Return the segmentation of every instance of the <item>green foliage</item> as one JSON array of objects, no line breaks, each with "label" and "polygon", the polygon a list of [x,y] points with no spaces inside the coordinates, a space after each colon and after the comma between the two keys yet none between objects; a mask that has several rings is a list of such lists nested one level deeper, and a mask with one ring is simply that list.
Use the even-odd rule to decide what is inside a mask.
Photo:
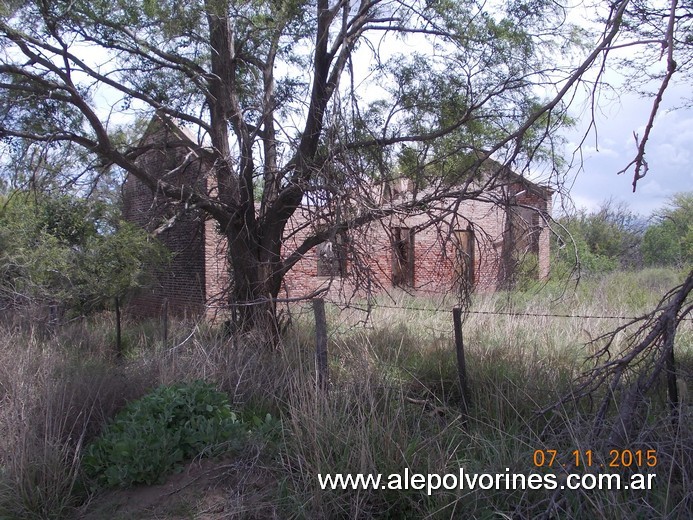
[{"label": "green foliage", "polygon": [[638,215],[628,210],[624,204],[615,204],[611,199],[603,203],[597,212],[588,212],[584,209],[574,214],[562,217],[558,221],[565,231],[556,240],[554,250],[554,261],[559,264],[575,265],[576,257],[581,270],[588,273],[598,273],[609,272],[621,267],[631,267],[641,265],[640,246],[644,224]]},{"label": "green foliage", "polygon": [[669,207],[653,215],[655,222],[647,229],[643,238],[642,253],[645,264],[649,266],[674,266],[683,267],[693,262],[693,192],[675,194],[671,199]]},{"label": "green foliage", "polygon": [[46,198],[35,204],[37,214],[35,223],[37,230],[54,237],[60,242],[70,246],[80,246],[88,239],[97,235],[97,227],[101,219],[102,207],[96,204],[91,204],[85,200],[64,195]]},{"label": "green foliage", "polygon": [[515,268],[515,289],[519,291],[527,290],[534,286],[538,283],[539,263],[538,255],[536,254],[526,253],[519,258]]},{"label": "green foliage", "polygon": [[[571,267],[577,260],[582,271],[589,273],[601,273],[614,271],[618,267],[618,263],[617,259],[608,257],[603,254],[593,252],[585,237],[577,233],[571,233],[572,237],[572,243],[563,243],[555,256],[555,262],[559,264],[566,264]],[[556,270],[560,267],[556,266]]]},{"label": "green foliage", "polygon": [[88,313],[102,308],[113,298],[122,298],[132,289],[143,284],[151,267],[163,263],[166,257],[164,250],[143,231],[128,223],[119,221],[111,215],[112,209],[104,204],[65,195],[36,197],[26,193],[16,192],[0,203],[0,295],[21,302],[39,302],[55,304],[73,313]]},{"label": "green foliage", "polygon": [[690,264],[693,257],[693,192],[685,192],[674,195],[671,199],[668,207],[653,214],[652,218],[654,222],[645,229],[642,220],[622,204],[616,205],[611,201],[604,202],[597,212],[590,213],[584,210],[572,215],[559,219],[559,223],[565,227],[566,233],[556,244],[554,261],[559,265],[570,265],[574,263],[576,252],[582,270],[589,273],[611,272],[620,267],[625,268],[641,266],[670,266],[683,268]]},{"label": "green foliage", "polygon": [[227,397],[214,389],[213,385],[199,381],[192,383],[161,387],[144,397],[131,403],[117,415],[97,440],[87,448],[82,462],[85,473],[99,487],[124,487],[134,484],[151,484],[159,481],[183,462],[202,453],[214,453],[223,442],[226,448],[239,445],[244,435],[242,425],[230,408]]}]

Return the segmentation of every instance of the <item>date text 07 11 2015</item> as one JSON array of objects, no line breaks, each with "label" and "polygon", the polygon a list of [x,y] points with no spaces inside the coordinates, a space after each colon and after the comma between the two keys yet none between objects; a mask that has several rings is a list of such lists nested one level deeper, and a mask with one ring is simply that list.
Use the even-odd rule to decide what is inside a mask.
[{"label": "date text 07 11 2015", "polygon": [[[641,449],[634,450],[626,449],[611,449],[607,457],[603,462],[599,462],[595,456],[593,450],[574,450],[568,454],[568,462],[571,466],[588,468],[594,466],[614,468],[637,467],[635,468],[656,467],[657,463],[657,455],[656,450],[652,449],[643,450]],[[561,460],[566,460],[558,450],[548,449],[536,449],[533,455],[533,463],[535,467],[543,467],[550,468],[559,466],[566,467],[568,463],[561,463]]]}]

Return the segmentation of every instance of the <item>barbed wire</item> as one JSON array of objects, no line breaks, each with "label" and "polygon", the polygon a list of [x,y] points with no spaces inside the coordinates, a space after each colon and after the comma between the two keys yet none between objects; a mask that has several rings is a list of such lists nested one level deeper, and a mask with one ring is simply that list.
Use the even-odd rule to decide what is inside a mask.
[{"label": "barbed wire", "polygon": [[[615,319],[635,321],[648,319],[652,315],[648,314],[641,316],[601,315],[569,314],[538,313],[515,311],[466,310],[467,314],[488,315],[519,316],[536,317],[572,318],[579,319]],[[429,308],[423,307],[390,305],[375,303],[365,307],[327,300],[324,300],[328,303],[348,309],[353,309],[365,312],[370,312],[375,309],[380,308],[414,311],[419,312],[446,313],[451,312],[453,309]],[[693,317],[687,317],[683,320],[689,321],[693,321]]]},{"label": "barbed wire", "polygon": [[[575,314],[546,313],[514,311],[477,310],[467,309],[466,314],[507,316],[514,317],[533,317],[579,319],[612,319],[634,321],[639,321],[651,318],[652,312],[639,316],[607,315]],[[345,309],[352,309],[364,312],[371,312],[376,309],[389,309],[418,312],[447,313],[452,311],[452,307],[448,308],[437,308],[402,305],[391,305],[379,303],[371,303],[364,306],[322,298],[327,303]],[[286,298],[270,298],[233,304],[240,307],[265,304],[269,302],[280,303],[308,303],[321,292],[317,292],[306,297]],[[693,321],[693,316],[680,318],[684,321]]]}]

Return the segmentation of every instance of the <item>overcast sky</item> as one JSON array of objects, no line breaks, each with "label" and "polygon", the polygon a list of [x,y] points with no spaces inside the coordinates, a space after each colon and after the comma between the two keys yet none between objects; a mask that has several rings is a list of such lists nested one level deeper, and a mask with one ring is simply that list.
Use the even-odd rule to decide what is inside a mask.
[{"label": "overcast sky", "polygon": [[[642,137],[652,109],[654,94],[648,98],[629,93],[628,69],[622,69],[618,58],[634,58],[643,50],[636,44],[609,53],[604,79],[613,88],[603,90],[598,102],[599,108],[596,114],[596,136],[593,130],[582,146],[582,160],[576,155],[575,165],[569,172],[567,180],[572,201],[578,208],[597,209],[602,202],[610,198],[624,202],[633,211],[645,216],[666,205],[669,198],[677,192],[693,190],[693,109],[681,108],[692,96],[690,84],[678,84],[679,75],[675,75],[666,91],[647,145],[645,157],[649,166],[648,174],[638,182],[635,194],[632,185],[634,172],[632,167],[625,173],[619,174],[636,156],[636,147],[633,132]],[[607,3],[580,0],[568,17],[571,22],[595,31],[598,36],[602,29],[598,11],[609,7]],[[564,134],[568,141],[564,155],[568,161],[583,137],[591,119],[589,111],[581,111],[580,103],[575,103],[570,115],[579,119],[576,128]],[[662,56],[658,62],[650,63],[650,73],[663,72],[666,66],[666,56]],[[645,87],[654,92],[658,90],[660,83],[651,83]],[[633,38],[626,35],[619,43],[629,42]],[[593,69],[587,76],[591,80],[595,74]]]},{"label": "overcast sky", "polygon": [[[682,104],[685,96],[690,94],[689,89],[679,86],[671,89],[663,101],[663,109],[657,117],[647,148],[646,158],[649,164],[649,173],[639,181],[636,192],[632,192],[633,168],[623,174],[617,175],[635,156],[636,147],[633,135],[634,131],[642,136],[652,105],[652,99],[645,99],[633,94],[622,94],[618,100],[601,102],[601,111],[597,115],[597,138],[593,131],[582,147],[582,166],[577,156],[575,166],[570,172],[567,182],[574,181],[570,194],[575,206],[596,209],[602,201],[611,197],[619,201],[623,201],[635,212],[648,216],[653,210],[664,206],[672,193],[693,190],[693,109],[671,110],[673,106]],[[575,130],[567,133],[568,143],[565,150],[567,160],[576,147],[590,120],[588,115],[582,117]]]}]

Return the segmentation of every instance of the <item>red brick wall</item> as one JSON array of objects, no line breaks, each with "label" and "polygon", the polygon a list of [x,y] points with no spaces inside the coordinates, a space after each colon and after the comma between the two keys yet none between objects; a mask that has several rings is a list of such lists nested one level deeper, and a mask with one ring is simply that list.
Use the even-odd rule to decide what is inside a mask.
[{"label": "red brick wall", "polygon": [[517,207],[513,214],[519,218],[514,219],[521,232],[517,246],[520,255],[526,251],[538,256],[538,279],[545,279],[549,276],[550,262],[550,238],[551,232],[547,220],[551,213],[552,207],[551,190],[533,188],[516,183],[513,187]]},{"label": "red brick wall", "polygon": [[[367,258],[369,279],[353,275],[358,269],[351,260],[347,262],[347,279],[317,277],[318,252],[316,248],[308,252],[287,276],[285,282],[285,293],[293,297],[308,295],[322,288],[330,287],[331,293],[349,295],[355,290],[354,286],[388,289],[392,288],[392,250],[390,228],[397,226],[416,230],[414,237],[414,285],[411,289],[418,294],[451,292],[457,290],[457,248],[452,232],[466,230],[471,226],[475,236],[475,269],[474,286],[477,291],[492,291],[498,289],[502,260],[502,247],[506,229],[506,212],[503,208],[489,202],[465,201],[461,204],[459,216],[446,218],[436,226],[426,226],[431,220],[431,215],[425,214],[399,219],[393,218],[371,224],[350,239],[358,242],[357,248],[362,256]],[[543,226],[539,240],[540,274],[545,277],[548,267],[548,228]],[[285,243],[285,253],[292,251],[310,231],[309,227],[294,234]],[[299,229],[311,217],[308,211],[298,211],[290,228]],[[523,202],[547,206],[539,200],[531,201],[528,196]]]},{"label": "red brick wall", "polygon": [[205,267],[206,313],[208,319],[215,321],[226,319],[228,298],[229,278],[228,250],[226,238],[219,231],[215,221],[209,220],[205,223],[205,239],[204,243]]},{"label": "red brick wall", "polygon": [[[457,290],[457,248],[451,232],[472,228],[475,236],[474,288],[478,291],[492,291],[497,289],[501,275],[502,249],[507,219],[505,209],[494,204],[476,201],[465,201],[460,207],[458,218],[449,218],[438,225],[425,227],[432,216],[424,214],[401,219],[394,218],[372,223],[351,237],[351,244],[347,248],[347,278],[317,276],[318,248],[311,249],[286,277],[281,296],[299,297],[312,295],[321,289],[328,288],[331,297],[365,296],[368,291],[390,290],[393,286],[392,275],[393,250],[391,239],[391,228],[396,226],[414,229],[414,286],[409,289],[418,294],[449,293]],[[177,224],[163,235],[164,242],[175,252],[174,261],[160,281],[160,286],[147,292],[148,300],[141,296],[137,305],[148,307],[155,314],[164,297],[168,296],[171,308],[181,306],[176,312],[201,312],[203,304],[208,318],[217,319],[224,316],[229,278],[226,241],[218,232],[212,220],[202,224],[195,218]],[[299,209],[289,226],[283,254],[289,254],[313,229],[305,223],[310,222],[310,211]],[[539,273],[543,278],[548,272],[549,230],[542,219],[542,227],[538,241]],[[352,249],[367,262],[359,267],[355,264]],[[541,201],[525,198],[521,204],[535,203],[540,206]],[[139,201],[146,200],[141,195]]]},{"label": "red brick wall", "polygon": [[[169,313],[180,315],[199,315],[205,307],[205,281],[204,220],[199,211],[186,210],[184,203],[172,203],[158,193],[153,193],[151,189],[136,178],[129,175],[124,185],[124,218],[151,231],[157,229],[169,218],[176,216],[175,225],[157,235],[159,239],[171,252],[171,261],[156,273],[155,279],[149,288],[140,290],[131,298],[128,307],[132,314],[142,316],[159,316],[167,302]],[[142,144],[162,144],[137,158],[137,164],[150,173],[174,184],[193,184],[204,181],[206,170],[202,161],[186,147],[166,148],[163,144],[174,139],[180,141],[184,136],[177,129],[168,127],[154,119]]]}]

